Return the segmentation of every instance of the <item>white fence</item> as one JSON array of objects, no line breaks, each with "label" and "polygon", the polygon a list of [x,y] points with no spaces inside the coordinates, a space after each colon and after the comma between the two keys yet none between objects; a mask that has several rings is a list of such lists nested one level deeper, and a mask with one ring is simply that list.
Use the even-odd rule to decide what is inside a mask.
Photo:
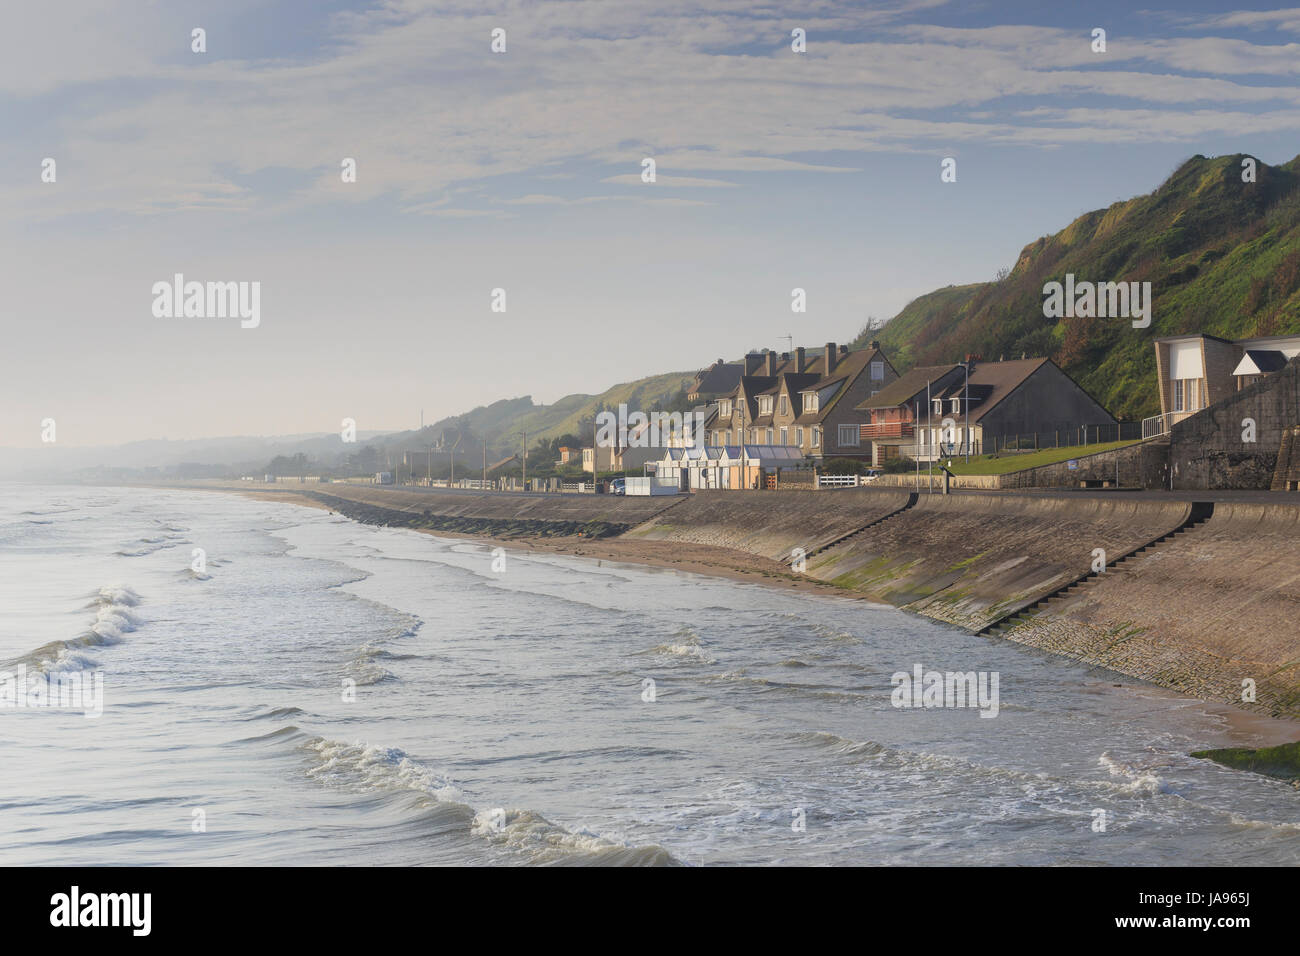
[{"label": "white fence", "polygon": [[570,492],[589,493],[594,491],[592,483],[575,482],[566,482],[561,484],[561,490],[564,492]]},{"label": "white fence", "polygon": [[817,487],[823,488],[858,487],[860,478],[856,475],[819,475],[817,481]]}]

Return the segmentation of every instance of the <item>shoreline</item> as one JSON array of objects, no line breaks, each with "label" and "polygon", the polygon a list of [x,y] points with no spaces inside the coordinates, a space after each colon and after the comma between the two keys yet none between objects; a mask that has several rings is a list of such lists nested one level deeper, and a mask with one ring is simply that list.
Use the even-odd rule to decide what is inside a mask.
[{"label": "shoreline", "polygon": [[[629,539],[619,537],[593,538],[572,536],[540,537],[502,537],[458,531],[413,528],[406,529],[441,538],[488,542],[531,552],[559,554],[660,569],[681,571],[778,588],[783,591],[796,590],[890,606],[887,602],[825,582],[792,573],[780,562],[717,546],[676,542]],[[296,492],[230,489],[231,493],[257,500],[296,504],[341,514],[320,501]]]},{"label": "shoreline", "polygon": [[[917,614],[869,594],[788,572],[782,563],[745,552],[711,545],[618,536],[605,538],[565,537],[499,537],[483,534],[414,528],[406,529],[446,539],[484,542],[534,553],[566,555],[647,568],[685,572],[790,591],[816,594],[886,606],[904,613]],[[1009,641],[1029,651],[1035,651],[1092,668],[1109,680],[1110,675],[1135,683],[1122,685],[1138,695],[1170,694],[1200,707],[1223,725],[1222,740],[1232,746],[1257,748],[1272,747],[1294,742],[1300,734],[1300,718],[1273,716],[1232,704],[1187,694],[1171,687],[1017,641]],[[216,489],[256,500],[292,504],[342,514],[319,500],[297,492],[226,488]],[[946,623],[920,614],[916,615],[937,624]]]}]

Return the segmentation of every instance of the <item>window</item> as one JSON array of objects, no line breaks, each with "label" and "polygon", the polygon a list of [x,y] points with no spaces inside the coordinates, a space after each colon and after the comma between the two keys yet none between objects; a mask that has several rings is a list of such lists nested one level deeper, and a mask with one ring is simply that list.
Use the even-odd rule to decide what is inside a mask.
[{"label": "window", "polygon": [[942,414],[942,399],[934,399],[932,403],[933,405],[933,409],[935,414]]},{"label": "window", "polygon": [[772,396],[760,396],[759,401],[760,409],[760,413],[765,414],[770,414],[772,411]]},{"label": "window", "polygon": [[1198,410],[1200,406],[1199,402],[1202,379],[1177,379],[1172,381],[1173,391],[1173,412],[1193,412]]},{"label": "window", "polygon": [[951,400],[951,410],[955,413],[959,413],[961,410],[961,398],[955,398]]},{"label": "window", "polygon": [[723,445],[730,444],[730,438],[731,434],[730,430],[724,430],[722,433],[723,440],[721,441]]},{"label": "window", "polygon": [[883,381],[884,375],[884,364],[883,360],[873,360],[870,365],[870,379],[873,381]]},{"label": "window", "polygon": [[785,426],[780,429],[780,445],[788,445],[788,430]]},{"label": "window", "polygon": [[804,406],[806,411],[813,412],[818,411],[819,405],[818,400],[818,396],[816,392],[807,392],[805,396]]},{"label": "window", "polygon": [[723,418],[731,417],[732,412],[731,401],[722,401],[719,405],[719,416]]},{"label": "window", "polygon": [[788,396],[783,394],[780,398],[780,415],[789,415],[789,405]]},{"label": "window", "polygon": [[838,426],[838,445],[841,447],[858,447],[859,443],[860,431],[858,425],[848,424],[842,424]]},{"label": "window", "polygon": [[770,445],[773,444],[773,428],[767,428],[765,433],[766,437],[766,444]]},{"label": "window", "polygon": [[802,447],[804,440],[804,431],[802,427],[796,427],[795,431],[796,439],[796,445]]},{"label": "window", "polygon": [[811,431],[811,447],[819,447],[820,443],[820,426],[812,426]]}]

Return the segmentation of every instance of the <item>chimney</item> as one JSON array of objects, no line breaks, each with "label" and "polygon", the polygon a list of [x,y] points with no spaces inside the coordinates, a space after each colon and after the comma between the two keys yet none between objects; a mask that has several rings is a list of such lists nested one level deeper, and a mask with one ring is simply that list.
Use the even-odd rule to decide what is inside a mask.
[{"label": "chimney", "polygon": [[839,345],[839,354],[842,356],[848,354],[849,350],[848,345]]},{"label": "chimney", "polygon": [[835,368],[837,356],[836,344],[833,342],[827,342],[824,348],[824,363],[823,376],[829,376]]},{"label": "chimney", "polygon": [[775,375],[776,359],[776,352],[769,350],[764,355],[764,359],[763,374],[770,377]]},{"label": "chimney", "polygon": [[802,374],[806,369],[805,349],[802,347],[796,347],[794,352],[796,367],[796,372]]},{"label": "chimney", "polygon": [[873,350],[880,350],[880,344],[878,340],[872,340],[869,347]]}]

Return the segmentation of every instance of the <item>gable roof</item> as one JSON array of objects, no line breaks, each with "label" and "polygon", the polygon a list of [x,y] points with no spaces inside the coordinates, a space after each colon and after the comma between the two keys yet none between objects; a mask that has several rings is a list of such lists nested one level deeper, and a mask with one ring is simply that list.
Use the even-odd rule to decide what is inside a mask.
[{"label": "gable roof", "polygon": [[[977,422],[1017,389],[1031,376],[1046,364],[1054,364],[1047,358],[1037,358],[975,364],[970,373],[969,379],[972,401],[968,419],[973,423]],[[931,397],[947,399],[961,396],[965,385],[964,381],[952,384],[940,394]],[[927,418],[932,417],[932,410],[927,409]],[[1073,382],[1065,373],[1061,373],[1068,381]]]},{"label": "gable roof", "polygon": [[938,383],[946,375],[962,367],[958,364],[932,366],[919,366],[913,368],[857,406],[859,410],[890,408],[912,403],[916,396],[926,390],[927,383]]},{"label": "gable roof", "polygon": [[694,394],[723,395],[734,391],[744,371],[744,365],[740,363],[727,363],[719,360],[698,373],[690,391]]},{"label": "gable roof", "polygon": [[1246,349],[1240,362],[1233,371],[1232,375],[1236,376],[1272,373],[1284,368],[1290,360],[1280,350]]}]

